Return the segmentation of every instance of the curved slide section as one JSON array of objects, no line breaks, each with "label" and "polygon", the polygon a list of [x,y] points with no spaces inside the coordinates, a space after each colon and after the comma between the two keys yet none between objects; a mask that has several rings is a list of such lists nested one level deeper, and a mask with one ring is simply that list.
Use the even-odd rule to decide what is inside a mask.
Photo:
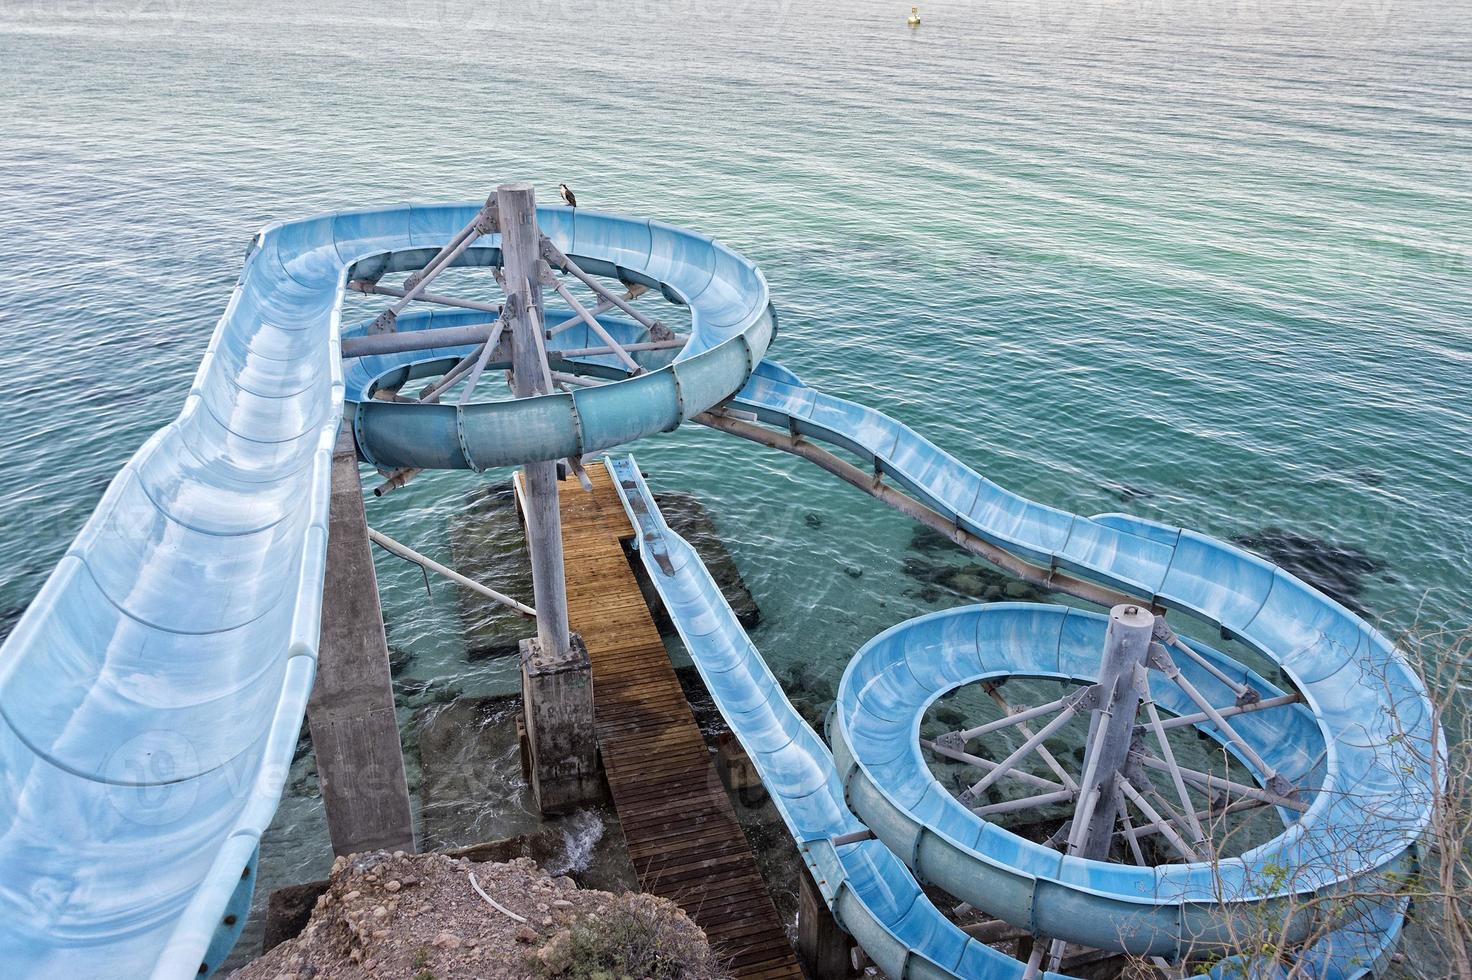
[{"label": "curved slide section", "polygon": [[[361,455],[382,467],[477,468],[584,454],[666,430],[728,400],[766,421],[853,452],[963,528],[1042,568],[1059,568],[1209,621],[1279,662],[1303,692],[1325,748],[1312,776],[1312,808],[1272,846],[1305,889],[1329,890],[1397,865],[1424,825],[1431,790],[1424,746],[1441,747],[1424,690],[1387,640],[1359,619],[1272,565],[1201,535],[1117,515],[1080,518],[1004,491],[887,416],[817,392],[763,359],[776,327],[765,281],[753,264],[709,239],[661,224],[566,208],[539,209],[541,229],[586,271],[652,287],[691,308],[691,339],[673,360],[611,384],[510,402],[451,405],[390,403],[372,395],[465,350],[359,360],[343,378],[339,318],[346,282],[420,267],[480,212],[474,204],[343,212],[268,227],[257,236],[178,418],[150,438],[125,465],[0,652],[0,959],[20,975],[188,977],[210,972],[230,949],[249,901],[257,844],[279,801],[316,666],[332,449],[347,398]],[[897,660],[840,705],[843,777],[821,741],[797,716],[687,547],[626,492],[673,612],[713,691],[760,768],[838,917],[891,976],[1015,977],[1022,966],[963,935],[927,902],[903,861],[877,840],[834,846],[831,838],[863,829],[845,803],[845,779],[862,815],[889,844],[924,805],[865,752],[866,712],[893,707],[867,698],[905,680]],[[1215,887],[1210,867],[1162,867],[1131,907],[1197,909]],[[1062,895],[1123,900],[1097,869],[1059,865],[1057,875],[1033,874],[1019,854],[1018,868]],[[946,824],[929,833],[977,864],[999,856]],[[499,240],[491,234],[466,247],[455,265],[499,265]],[[1328,870],[1315,861],[1333,834],[1352,835],[1351,860]],[[467,323],[463,313],[404,315],[402,330]],[[928,858],[900,850],[925,875]]]},{"label": "curved slide section", "polygon": [[[607,384],[516,400],[436,404],[374,400],[370,394],[388,381],[429,375],[451,353],[447,349],[367,358],[350,372],[349,412],[361,458],[385,470],[403,467],[482,470],[540,459],[578,457],[672,429],[729,397],[746,382],[775,336],[776,318],[764,278],[754,264],[710,239],[652,221],[637,221],[580,209],[538,209],[542,230],[586,271],[659,290],[667,299],[690,308],[690,339],[670,362],[641,357],[646,373]],[[438,311],[399,318],[400,332],[486,321],[486,314]],[[420,267],[428,255],[404,253],[355,265],[349,278]],[[579,326],[553,337],[549,352],[599,346],[587,327]],[[498,247],[469,248],[466,264],[499,264]],[[646,335],[613,318],[598,317],[602,324],[623,324],[614,339],[648,340]],[[348,336],[367,332],[366,321],[343,332]],[[616,364],[611,358],[578,358],[582,362]],[[509,358],[491,361],[492,368],[509,367]],[[452,349],[461,357],[472,349]]]},{"label": "curved slide section", "polygon": [[[1250,917],[1252,902],[1279,898],[1250,890],[1248,874],[1223,873],[1240,890],[1195,903],[1183,902],[1173,877],[1183,866],[1143,869],[1075,859],[1019,838],[973,815],[932,777],[919,754],[919,719],[939,695],[967,683],[1016,675],[1095,680],[1106,618],[1059,606],[1013,603],[950,610],[900,624],[871,641],[851,662],[839,690],[833,755],[794,710],[693,549],[668,527],[631,457],[608,462],[635,527],[639,554],[717,705],[751,757],[839,922],[890,977],[1020,978],[1025,965],[967,937],[921,892],[916,876],[1028,929],[1107,948],[1132,935],[1135,948],[1175,954],[1179,936],[1208,942],[1211,913],[1226,903]],[[1311,946],[1302,957],[1322,977],[1362,977],[1385,965],[1399,932],[1406,902],[1361,900],[1340,927]],[[1281,772],[1321,788],[1326,766],[1324,733],[1307,707],[1296,705],[1242,717],[1239,732]],[[1270,697],[1282,693],[1268,681],[1200,643],[1191,647],[1215,666]],[[1152,694],[1167,711],[1188,715],[1196,710],[1175,687],[1153,682]],[[1282,968],[1234,958],[1219,964],[1213,975],[1268,975]],[[1181,671],[1213,696],[1228,690],[1194,661],[1182,660]],[[834,839],[868,828],[880,839],[834,845]],[[1239,860],[1260,863],[1280,839]],[[1386,865],[1400,871],[1410,860],[1404,851]],[[856,762],[853,743],[858,742],[868,762]],[[900,808],[894,798],[915,801]]]},{"label": "curved slide section", "polygon": [[[479,205],[415,206],[338,213],[270,226],[257,235],[178,418],[148,440],[119,474],[0,652],[0,961],[18,975],[57,977],[191,977],[214,969],[234,941],[250,891],[256,847],[278,804],[314,675],[322,597],[331,455],[344,403],[339,314],[346,282],[421,266],[478,214]],[[355,418],[363,454],[391,465],[471,467],[554,458],[667,429],[736,392],[765,351],[774,329],[767,288],[756,266],[708,238],[654,222],[557,207],[537,212],[542,231],[586,270],[656,287],[692,309],[692,337],[674,363],[625,382],[498,407],[373,404]],[[490,234],[467,248],[456,264],[499,264],[499,237]]]},{"label": "curved slide section", "polygon": [[904,863],[878,839],[835,845],[833,839],[867,829],[846,804],[843,782],[827,747],[793,707],[692,547],[667,525],[631,456],[607,460],[622,500],[638,532],[635,546],[685,645],[722,714],[752,760],[835,917],[885,973],[892,978],[972,978],[976,980],[1021,980],[1026,965],[967,936],[929,901]]},{"label": "curved slide section", "polygon": [[[852,660],[839,687],[832,737],[836,762],[852,807],[868,826],[924,880],[1023,929],[1095,947],[1175,959],[1191,951],[1236,945],[1255,924],[1302,918],[1318,894],[1382,870],[1375,858],[1389,830],[1380,827],[1368,862],[1364,853],[1367,828],[1300,821],[1280,836],[1242,855],[1194,865],[1136,866],[1085,860],[1022,838],[972,813],[932,776],[919,745],[921,718],[938,698],[965,685],[1027,676],[1091,684],[1097,679],[1108,617],[1062,606],[1000,602],[939,612],[899,624],[867,643]],[[1233,728],[1272,769],[1301,788],[1301,800],[1317,800],[1325,793],[1326,741],[1333,738],[1301,704],[1288,704],[1234,718]],[[1247,684],[1266,700],[1287,693],[1205,645],[1193,643],[1192,648],[1219,672]],[[1177,657],[1176,668],[1215,704],[1231,705],[1234,692],[1193,658]],[[1161,673],[1151,671],[1149,693],[1156,705],[1176,716],[1196,714],[1195,704]],[[1267,778],[1208,724],[1199,729],[1229,751],[1265,786]],[[1401,851],[1385,870],[1405,872],[1409,854]],[[1374,811],[1390,801],[1384,795],[1355,801]],[[1200,880],[1204,887],[1193,893],[1186,883]],[[1373,891],[1394,891],[1378,883]]]},{"label": "curved slide section", "polygon": [[[1120,900],[1126,919],[1145,919],[1130,949],[1171,953],[1173,943],[1145,937],[1210,936],[1221,924],[1210,921],[1224,894],[1233,901],[1268,901],[1347,888],[1362,878],[1400,867],[1425,827],[1434,793],[1430,759],[1444,749],[1425,690],[1389,640],[1358,617],[1276,566],[1205,535],[1118,515],[1084,518],[1028,500],[995,485],[902,424],[878,412],[816,391],[782,368],[765,363],[732,404],[795,434],[847,449],[966,530],[1044,569],[1058,568],[1207,621],[1279,664],[1301,692],[1324,740],[1321,772],[1304,766],[1306,759],[1284,760],[1287,770],[1313,782],[1313,805],[1271,845],[1231,862],[1165,866],[1150,872],[1043,854],[972,816],[928,777],[916,743],[920,709],[941,692],[920,690],[927,668],[919,660],[895,654],[882,668],[874,666],[883,636],[852,664],[838,705],[835,743],[856,753],[844,776],[868,787],[868,805],[853,795],[858,813],[924,875],[944,873],[917,852],[927,835],[976,868],[991,863],[1023,874],[1013,891],[974,889],[977,906],[1012,922],[1096,946],[1120,947],[1122,937],[1093,934],[1068,912],[1071,901],[1092,903],[1099,894]],[[1286,869],[1288,883],[1268,893],[1259,888],[1267,866]],[[908,711],[907,732],[893,728],[894,713]],[[890,729],[859,753],[864,738],[887,724]],[[1043,881],[1056,897],[1040,902]],[[1033,658],[1042,665],[1049,655],[1042,649]]]}]

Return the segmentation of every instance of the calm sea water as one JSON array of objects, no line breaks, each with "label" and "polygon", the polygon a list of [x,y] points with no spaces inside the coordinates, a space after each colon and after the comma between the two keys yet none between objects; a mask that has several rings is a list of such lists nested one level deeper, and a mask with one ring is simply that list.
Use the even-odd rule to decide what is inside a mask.
[{"label": "calm sea water", "polygon": [[[403,200],[478,199],[505,178],[572,184],[584,205],[660,218],[714,234],[763,265],[782,318],[773,356],[818,386],[890,411],[1004,485],[1083,514],[1120,509],[1233,538],[1275,528],[1349,549],[1333,560],[1357,573],[1355,602],[1396,629],[1465,627],[1472,557],[1472,269],[1472,13],[1458,0],[1262,3],[926,2],[922,29],[906,30],[907,3],[764,0],[523,4],[488,0],[321,4],[0,0],[0,376],[5,380],[0,446],[10,492],[0,497],[0,608],[8,622],[31,598],[121,462],[176,412],[254,230],[270,220]],[[695,429],[636,447],[657,488],[693,490],[708,504],[765,617],[754,638],[778,668],[812,662],[833,679],[856,646],[896,620],[959,600],[920,588],[907,521],[797,460]],[[454,683],[470,694],[515,690],[513,663],[466,660],[455,598],[445,587],[426,600],[418,573],[388,559],[379,568],[392,644],[413,658],[403,677]],[[375,524],[435,556],[449,554],[449,525],[476,484],[506,475],[432,474],[369,508]],[[321,874],[328,851],[317,802],[309,791],[287,797],[267,849],[266,882]]]}]

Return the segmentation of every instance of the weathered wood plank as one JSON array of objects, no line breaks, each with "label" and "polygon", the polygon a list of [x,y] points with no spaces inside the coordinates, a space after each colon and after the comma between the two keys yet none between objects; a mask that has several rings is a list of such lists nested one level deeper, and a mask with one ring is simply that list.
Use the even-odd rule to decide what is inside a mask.
[{"label": "weathered wood plank", "polygon": [[590,466],[591,492],[569,485],[561,495],[560,504],[569,624],[586,644],[593,672],[595,725],[607,781],[635,869],[645,890],[677,901],[703,927],[739,977],[796,978],[803,976],[681,687],[621,544],[634,534],[605,466]]}]

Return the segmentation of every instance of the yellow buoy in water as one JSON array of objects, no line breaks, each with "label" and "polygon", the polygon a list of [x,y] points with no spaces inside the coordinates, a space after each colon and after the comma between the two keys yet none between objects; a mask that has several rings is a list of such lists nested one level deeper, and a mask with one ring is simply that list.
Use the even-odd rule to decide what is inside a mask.
[{"label": "yellow buoy in water", "polygon": [[912,6],[910,15],[907,21],[907,25],[912,28],[920,26],[921,22],[918,12],[918,7]]}]

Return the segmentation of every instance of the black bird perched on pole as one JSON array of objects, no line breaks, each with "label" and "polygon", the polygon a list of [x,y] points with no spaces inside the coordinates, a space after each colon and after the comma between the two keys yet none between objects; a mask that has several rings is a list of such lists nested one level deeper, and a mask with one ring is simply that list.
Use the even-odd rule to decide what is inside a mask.
[{"label": "black bird perched on pole", "polygon": [[563,202],[570,206],[575,208],[577,204],[576,198],[571,189],[563,182],[558,185],[560,195]]}]

